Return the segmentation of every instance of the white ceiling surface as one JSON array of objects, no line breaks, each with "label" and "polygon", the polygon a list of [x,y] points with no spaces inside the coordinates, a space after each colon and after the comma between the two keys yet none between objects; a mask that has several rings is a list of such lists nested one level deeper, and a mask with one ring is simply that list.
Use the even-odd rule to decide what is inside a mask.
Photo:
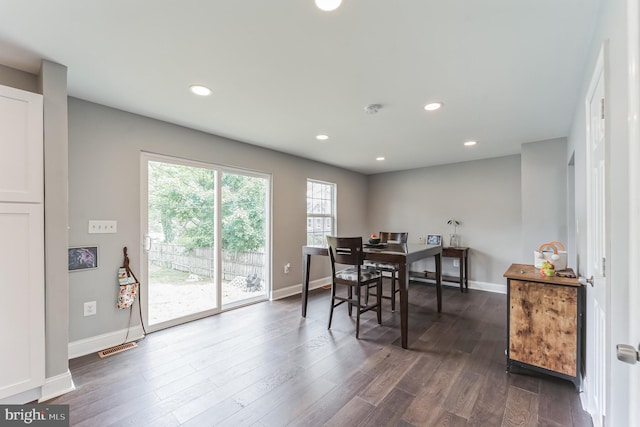
[{"label": "white ceiling surface", "polygon": [[[578,97],[599,0],[345,0],[335,12],[321,12],[311,0],[91,0],[0,0],[0,64],[37,74],[41,58],[68,66],[68,91],[71,96],[226,137],[369,174],[520,153],[522,143],[567,136]],[[212,97],[195,97],[188,89],[194,82],[212,88]],[[433,99],[444,102],[444,109],[428,113],[422,107]],[[383,105],[377,114],[366,114],[363,107],[376,102]],[[467,139],[478,139],[478,145],[468,149],[461,144]],[[329,141],[314,140],[317,133],[329,134]],[[386,156],[386,161],[376,162],[376,156]]]}]

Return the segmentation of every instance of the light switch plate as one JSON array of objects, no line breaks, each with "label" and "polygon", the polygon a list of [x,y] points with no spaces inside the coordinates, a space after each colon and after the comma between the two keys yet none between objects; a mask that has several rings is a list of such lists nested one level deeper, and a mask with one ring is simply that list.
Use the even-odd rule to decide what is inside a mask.
[{"label": "light switch plate", "polygon": [[89,302],[85,302],[84,305],[84,316],[91,316],[96,314],[97,312],[97,305],[96,301],[91,301]]},{"label": "light switch plate", "polygon": [[88,233],[90,234],[117,233],[117,220],[89,220]]}]

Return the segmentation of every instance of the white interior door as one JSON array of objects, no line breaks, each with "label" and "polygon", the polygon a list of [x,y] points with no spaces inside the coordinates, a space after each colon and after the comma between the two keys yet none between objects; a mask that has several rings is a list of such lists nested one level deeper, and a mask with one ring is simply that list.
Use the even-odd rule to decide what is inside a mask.
[{"label": "white interior door", "polygon": [[[629,64],[628,68],[629,98],[628,124],[629,136],[629,264],[628,270],[629,274],[629,340],[626,344],[633,346],[636,350],[640,350],[640,271],[637,266],[640,259],[640,170],[638,166],[640,162],[640,72],[638,68],[640,64],[640,6],[638,0],[628,0],[628,52]],[[634,366],[630,366],[629,385],[629,402],[637,402],[629,406],[628,421],[633,420],[637,423],[640,418],[640,391],[640,366],[637,362]]]},{"label": "white interior door", "polygon": [[587,285],[587,335],[586,344],[587,348],[585,386],[588,408],[595,426],[603,425],[606,412],[606,390],[608,367],[607,353],[609,348],[607,333],[607,312],[609,305],[609,295],[606,276],[607,244],[606,229],[606,192],[605,147],[606,143],[605,122],[605,100],[604,51],[601,51],[586,99],[587,126],[587,262],[584,274],[590,279]]}]

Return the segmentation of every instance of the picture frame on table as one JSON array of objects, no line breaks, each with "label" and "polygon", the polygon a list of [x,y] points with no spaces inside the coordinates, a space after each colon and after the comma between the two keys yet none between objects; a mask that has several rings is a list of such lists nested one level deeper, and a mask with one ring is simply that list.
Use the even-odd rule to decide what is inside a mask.
[{"label": "picture frame on table", "polygon": [[90,269],[98,269],[98,245],[92,245],[90,246],[84,246],[68,247],[68,271],[78,271]]},{"label": "picture frame on table", "polygon": [[442,244],[442,236],[438,234],[429,234],[428,236],[427,234],[426,244],[429,245],[436,245],[441,246]]}]

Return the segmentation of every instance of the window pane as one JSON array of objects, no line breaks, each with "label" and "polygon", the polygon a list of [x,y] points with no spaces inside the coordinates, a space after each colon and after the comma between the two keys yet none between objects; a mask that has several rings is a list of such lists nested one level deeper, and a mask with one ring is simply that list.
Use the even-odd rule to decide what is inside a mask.
[{"label": "window pane", "polygon": [[332,187],[327,185],[323,187],[323,198],[328,199],[332,199]]},{"label": "window pane", "polygon": [[307,180],[307,229],[308,233],[307,238],[307,243],[311,245],[322,245],[326,244],[325,236],[335,234],[333,229],[335,222],[333,215],[335,211],[334,200],[335,188],[335,184],[326,183],[312,180]]}]

